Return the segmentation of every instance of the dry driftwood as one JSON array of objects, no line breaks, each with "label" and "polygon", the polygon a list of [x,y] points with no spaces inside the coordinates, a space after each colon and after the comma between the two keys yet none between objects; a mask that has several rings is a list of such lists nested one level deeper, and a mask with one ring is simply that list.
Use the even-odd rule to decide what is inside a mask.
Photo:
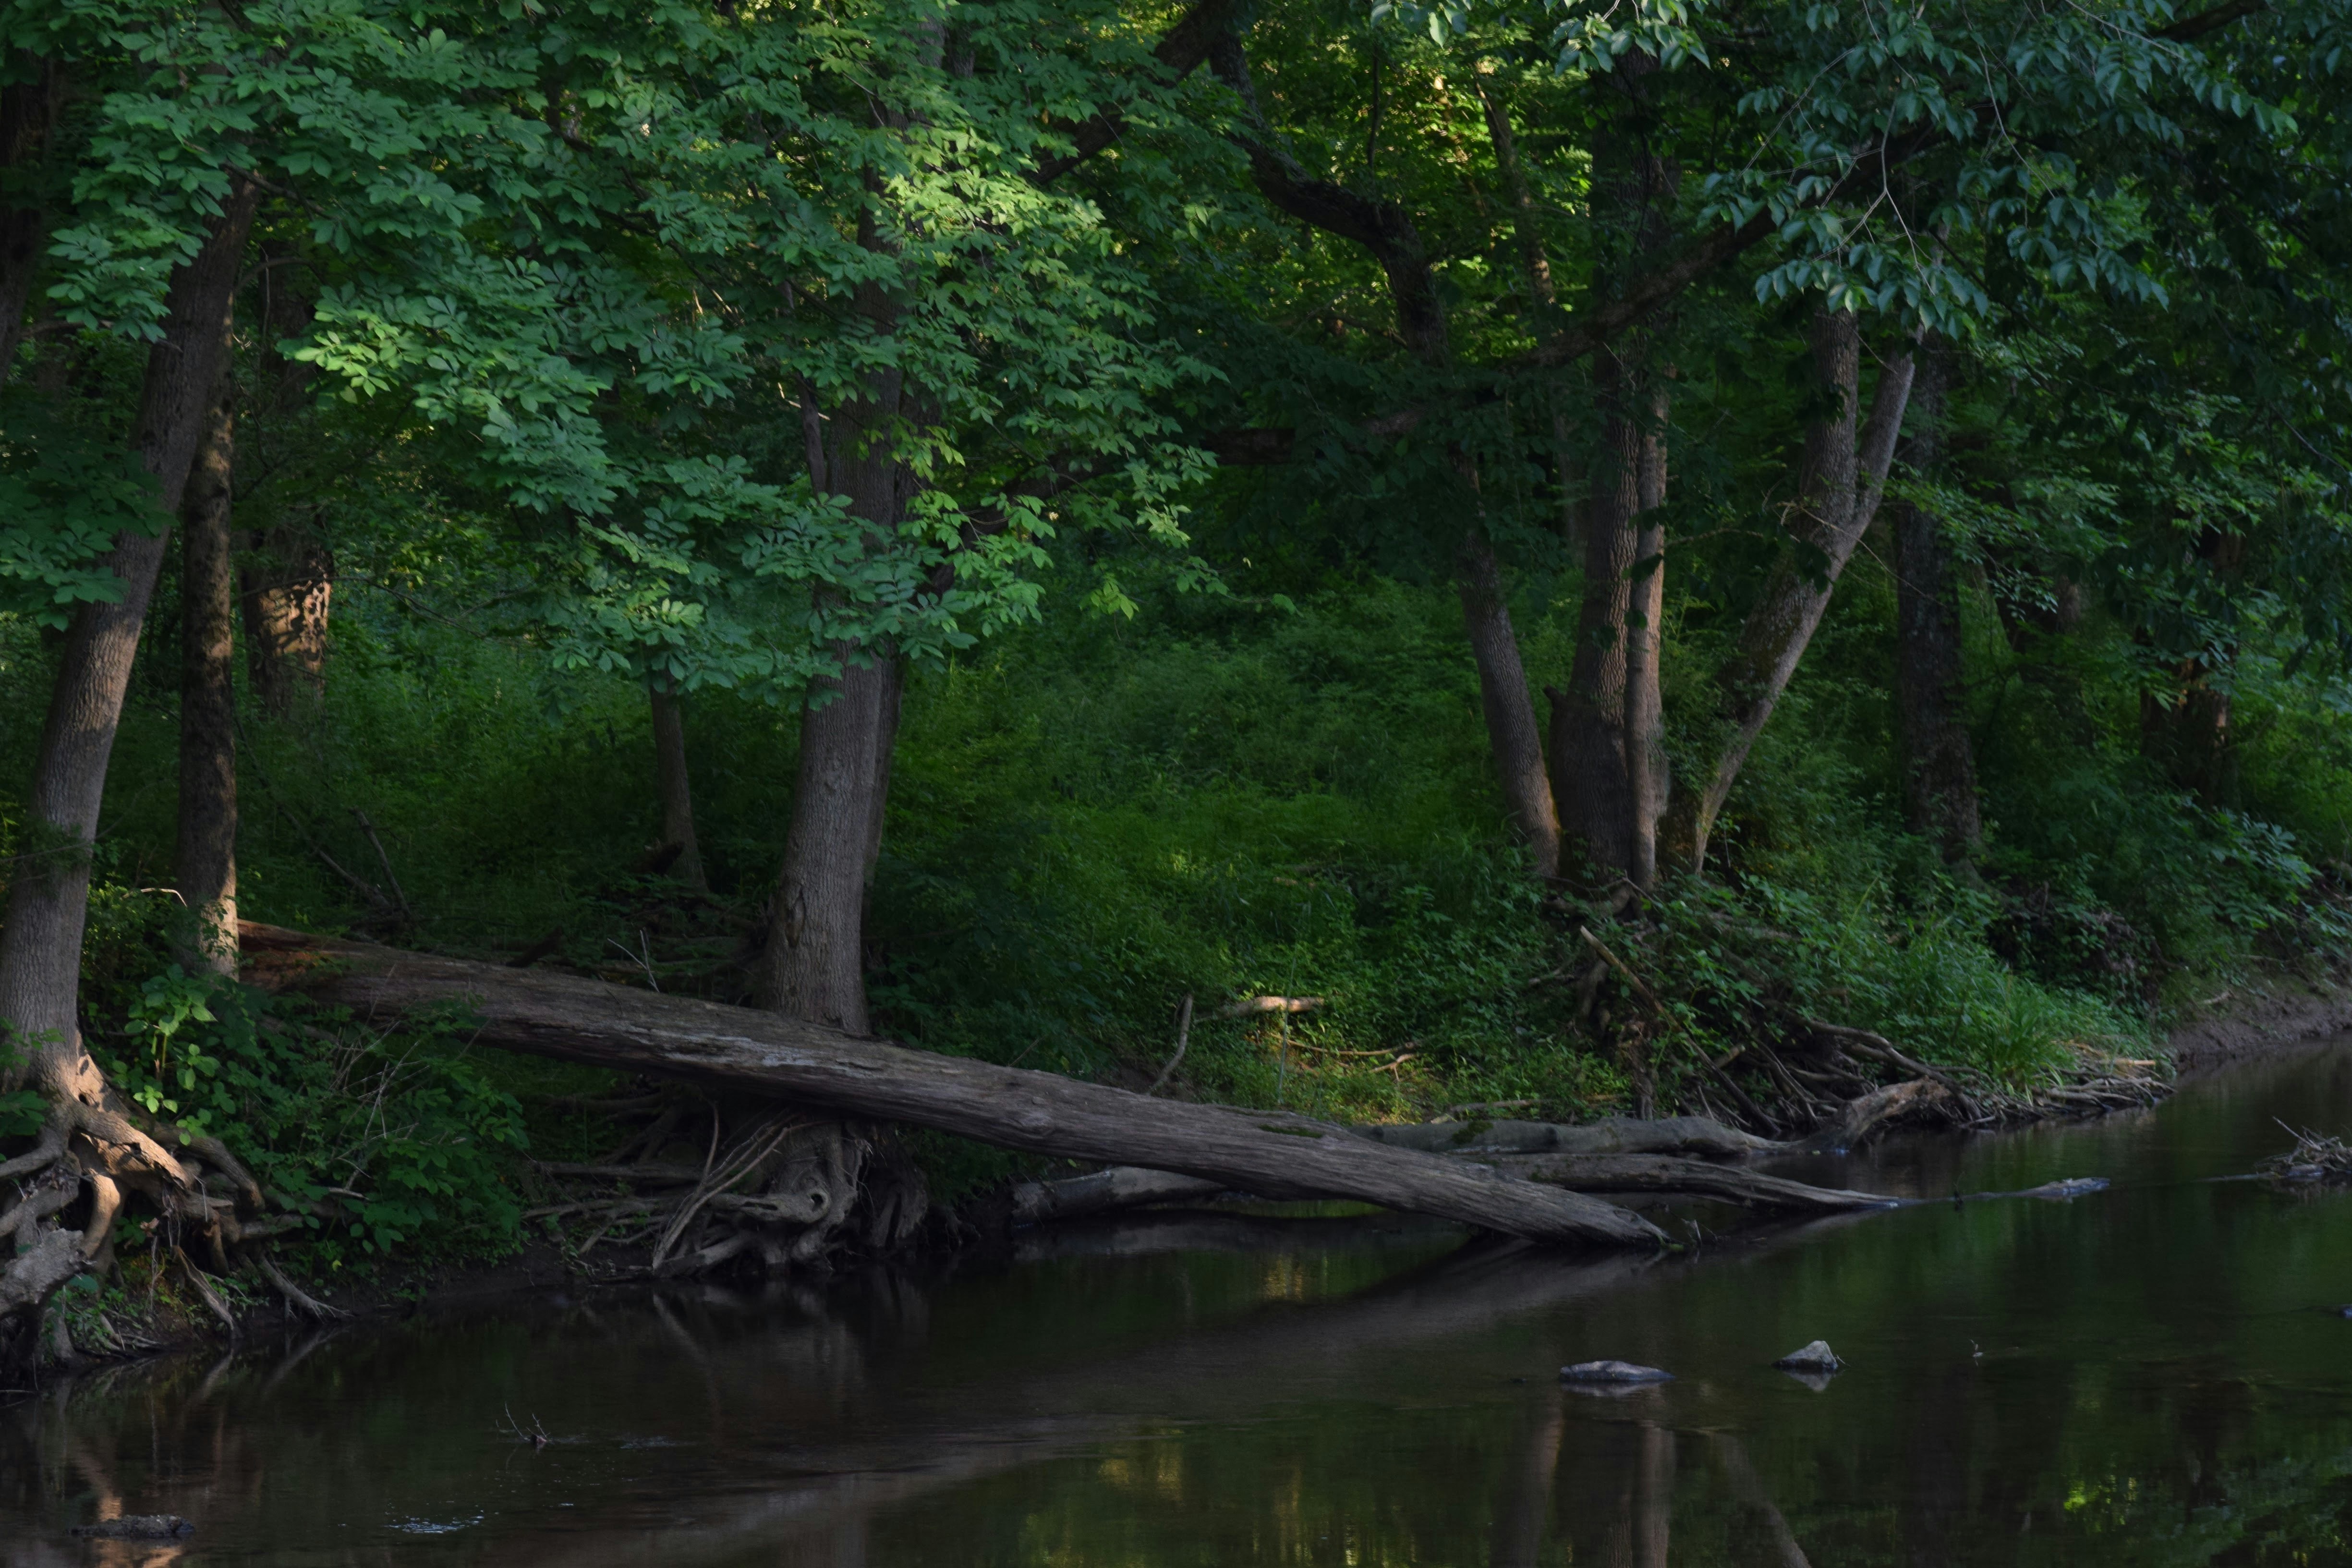
[{"label": "dry driftwood", "polygon": [[1951,1091],[1941,1083],[1924,1078],[1881,1088],[1848,1102],[1839,1122],[1825,1128],[1806,1142],[1808,1149],[1834,1152],[1858,1147],[1873,1131],[1889,1121],[1930,1108],[1949,1099]]},{"label": "dry driftwood", "polygon": [[476,1039],[486,1045],[630,1071],[674,1075],[861,1117],[919,1125],[1031,1152],[1173,1171],[1270,1197],[1357,1199],[1546,1241],[1651,1249],[1664,1238],[1647,1220],[1617,1206],[1461,1161],[1378,1144],[1308,1118],[1161,1100],[1046,1073],[1003,1067],[856,1037],[781,1016],[582,979],[403,951],[246,923],[240,932],[250,984],[303,994],[382,1024],[459,1002],[474,1010]]},{"label": "dry driftwood", "polygon": [[1358,1136],[1390,1146],[1450,1153],[1679,1154],[1727,1158],[1789,1151],[1794,1146],[1773,1142],[1704,1117],[1680,1116],[1644,1120],[1610,1118],[1581,1125],[1508,1121],[1360,1126],[1353,1129]]},{"label": "dry driftwood", "polygon": [[1720,1199],[1751,1207],[1792,1212],[1838,1212],[1898,1206],[1903,1199],[1846,1189],[1831,1189],[1741,1169],[1662,1155],[1633,1154],[1595,1156],[1501,1156],[1497,1163],[1538,1181],[1587,1193],[1635,1193]]},{"label": "dry driftwood", "polygon": [[1013,1189],[1011,1218],[1017,1224],[1038,1224],[1137,1206],[1213,1197],[1229,1189],[1220,1181],[1133,1166],[1118,1166],[1070,1178],[1024,1183]]}]

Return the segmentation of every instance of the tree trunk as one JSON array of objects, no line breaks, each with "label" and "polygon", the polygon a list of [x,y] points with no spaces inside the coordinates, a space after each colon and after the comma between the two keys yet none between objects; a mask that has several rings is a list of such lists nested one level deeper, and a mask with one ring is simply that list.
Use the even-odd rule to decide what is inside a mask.
[{"label": "tree trunk", "polygon": [[879,756],[889,677],[882,663],[851,664],[857,651],[843,647],[844,674],[818,684],[818,692],[831,697],[804,715],[793,814],[765,954],[764,1005],[791,1016],[862,1036],[870,1030],[863,978],[863,917],[869,844],[877,847],[876,820],[884,804],[877,797],[883,774]]},{"label": "tree trunk", "polygon": [[1474,524],[1465,534],[1458,560],[1458,590],[1481,686],[1482,707],[1492,752],[1514,830],[1525,846],[1537,876],[1553,879],[1559,870],[1559,827],[1538,729],[1498,566],[1483,527]]},{"label": "tree trunk", "polygon": [[1384,1146],[1305,1117],[1167,1100],[1061,1077],[856,1038],[817,1023],[581,979],[320,938],[247,923],[242,931],[252,984],[303,993],[380,1022],[462,1001],[474,1010],[477,1043],[635,1072],[667,1074],[856,1116],[903,1122],[1040,1153],[1177,1172],[1273,1198],[1354,1198],[1543,1240],[1647,1248],[1663,1239],[1647,1221],[1598,1200],[1506,1176],[1474,1162]]},{"label": "tree trunk", "polygon": [[[1655,511],[1664,501],[1664,390],[1650,363],[1650,333],[1596,356],[1593,391],[1602,427],[1590,506],[1584,522],[1584,584],[1570,689],[1554,700],[1551,758],[1555,786],[1561,792],[1563,837],[1580,847],[1593,881],[1623,894],[1645,892],[1654,884],[1657,798],[1665,783],[1660,715],[1658,626],[1664,604],[1664,531]],[[1609,254],[1599,268],[1596,294],[1612,294],[1667,243],[1680,171],[1647,141],[1648,79],[1656,62],[1629,55],[1613,79],[1622,100],[1616,119],[1596,143],[1592,199]]]},{"label": "tree trunk", "polygon": [[1712,828],[1761,729],[1770,717],[1827,607],[1835,582],[1875,513],[1908,400],[1915,367],[1908,353],[1886,363],[1878,374],[1870,417],[1857,431],[1860,329],[1853,313],[1821,311],[1814,318],[1813,363],[1818,384],[1832,412],[1807,427],[1799,489],[1801,511],[1791,530],[1819,558],[1801,563],[1794,552],[1784,553],[1742,628],[1740,639],[1722,676],[1726,719],[1732,732],[1705,776],[1673,796],[1664,826],[1664,852],[1679,868],[1695,872],[1702,866]]},{"label": "tree trunk", "polygon": [[1633,884],[1637,863],[1633,784],[1628,754],[1629,618],[1634,602],[1633,575],[1639,543],[1643,436],[1625,386],[1629,370],[1616,355],[1604,353],[1596,365],[1597,394],[1603,416],[1601,450],[1584,529],[1584,578],[1573,664],[1567,693],[1555,692],[1550,740],[1551,774],[1559,795],[1563,839],[1582,850],[1587,872],[1601,885]]},{"label": "tree trunk", "polygon": [[670,875],[698,891],[707,891],[709,886],[697,839],[680,704],[658,677],[648,684],[656,758],[656,784],[663,822],[663,844],[679,846],[679,851],[670,867]]},{"label": "tree trunk", "polygon": [[81,1047],[77,1018],[78,982],[95,832],[111,748],[144,617],[163,552],[169,520],[179,509],[226,359],[235,288],[258,197],[257,185],[237,185],[196,255],[172,280],[163,336],[150,353],[134,436],[141,459],[158,482],[163,525],[153,535],[125,530],[107,563],[123,586],[120,602],[84,605],[66,637],[35,767],[28,814],[30,850],[11,884],[5,928],[0,928],[0,1015],[18,1038],[35,1047],[24,1076],[54,1107],[53,1130],[81,1131],[108,1142],[145,1143],[149,1157],[177,1178],[178,1165],[108,1109],[105,1079]]},{"label": "tree trunk", "polygon": [[[868,878],[878,849],[898,704],[899,676],[891,649],[837,643],[840,673],[813,683],[803,715],[793,813],[762,961],[761,1004],[793,1017],[864,1036],[870,1028],[863,975],[863,927]],[[836,410],[824,431],[811,430],[808,458],[817,489],[847,496],[850,514],[866,522],[877,549],[889,549],[913,482],[887,435],[907,400],[900,374],[891,370],[870,375],[858,400]],[[869,290],[866,313],[886,331],[895,320],[891,305]]]},{"label": "tree trunk", "polygon": [[2141,753],[2162,767],[2169,780],[2193,793],[2208,805],[2226,805],[2233,799],[2236,759],[2232,742],[2231,694],[2211,683],[2211,676],[2201,661],[2191,659],[2179,665],[2175,691],[2168,697],[2144,691],[2141,698]]},{"label": "tree trunk", "polygon": [[[1892,515],[1898,605],[1898,645],[1895,704],[1904,805],[1908,829],[1932,841],[1948,862],[1970,858],[1982,840],[1971,738],[1966,724],[1964,676],[1953,559],[1937,515],[1915,501],[1897,500]],[[1920,353],[1911,398],[1918,433],[1905,445],[1906,466],[1922,479],[1935,472],[1940,456],[1948,354],[1928,347]]]},{"label": "tree trunk", "polygon": [[1628,879],[1644,894],[1655,885],[1657,867],[1657,827],[1668,792],[1669,773],[1664,742],[1662,687],[1663,623],[1665,575],[1664,507],[1667,481],[1666,398],[1661,386],[1649,389],[1640,438],[1637,485],[1640,511],[1633,540],[1633,563],[1626,623],[1625,719],[1626,798],[1630,809]]},{"label": "tree trunk", "polygon": [[194,931],[182,958],[187,967],[234,975],[236,959],[236,842],[238,813],[236,786],[234,672],[235,591],[230,556],[236,394],[226,379],[213,405],[211,430],[191,473],[182,510],[182,677],[175,879]]},{"label": "tree trunk", "polygon": [[281,520],[257,541],[257,562],[245,570],[241,582],[249,679],[266,713],[277,720],[316,711],[323,698],[334,568],[333,554],[319,530],[315,513]]},{"label": "tree trunk", "polygon": [[[1212,54],[1216,71],[1240,97],[1247,118],[1265,134],[1262,142],[1245,142],[1257,187],[1271,204],[1303,222],[1362,247],[1382,268],[1401,339],[1424,370],[1441,374],[1452,369],[1449,323],[1425,247],[1410,216],[1396,205],[1309,177],[1264,123],[1239,38],[1227,33]],[[1451,455],[1471,512],[1456,558],[1466,630],[1479,675],[1483,710],[1508,811],[1539,873],[1550,876],[1558,865],[1558,818],[1545,778],[1537,721],[1496,563],[1478,510],[1478,475],[1470,456],[1457,447]],[[1538,269],[1549,288],[1548,266]]]}]

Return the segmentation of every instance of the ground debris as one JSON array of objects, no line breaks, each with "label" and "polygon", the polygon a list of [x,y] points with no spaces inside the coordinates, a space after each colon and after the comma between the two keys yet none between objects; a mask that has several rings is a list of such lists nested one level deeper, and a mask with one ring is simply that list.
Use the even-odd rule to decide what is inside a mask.
[{"label": "ground debris", "polygon": [[2256,1173],[2275,1184],[2298,1185],[2316,1184],[2352,1184],[2352,1142],[2305,1130],[2300,1131],[2280,1124],[2295,1141],[2292,1148],[2260,1163]]}]

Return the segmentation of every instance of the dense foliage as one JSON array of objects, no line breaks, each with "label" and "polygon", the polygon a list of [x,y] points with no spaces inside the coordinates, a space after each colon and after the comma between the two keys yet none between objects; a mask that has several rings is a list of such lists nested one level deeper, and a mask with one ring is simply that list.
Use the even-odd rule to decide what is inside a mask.
[{"label": "dense foliage", "polygon": [[[2340,5],[1817,5],[1108,6],[1085,1],[445,7],[294,0],[225,11],[162,5],[2,5],[14,140],[0,197],[30,224],[0,405],[0,813],[20,868],[58,842],[38,804],[44,716],[80,606],[123,598],[108,551],[162,525],[137,446],[173,279],[257,184],[229,349],[238,590],[236,912],[474,955],[521,953],[629,984],[792,1006],[756,978],[814,848],[787,847],[861,670],[887,668],[869,892],[846,919],[877,1029],[935,1048],[1138,1085],[1158,1078],[1192,997],[1179,1092],[1376,1120],[1507,1105],[1562,1117],[1706,1100],[1727,1069],[1769,1104],[1797,1087],[1758,1064],[1816,1020],[1874,1031],[2017,1094],[2147,1056],[2167,1023],[2243,984],[2317,973],[2351,940],[2352,761],[2345,288],[2347,134]],[[467,1052],[462,1028],[392,1037],[258,999],[187,963],[183,622],[199,586],[167,557],[105,775],[81,1015],[99,1065],[146,1112],[227,1137],[273,1188],[341,1207],[331,1247],[518,1235],[529,1147],[591,1158],[600,1133],[548,1098],[579,1076]],[[1610,718],[1650,861],[1612,858],[1559,716],[1530,763],[1565,850],[1544,849],[1506,741],[1544,706]],[[1929,693],[1952,710],[1931,779],[1906,674],[1939,625],[1949,646]],[[683,706],[691,856],[657,754],[662,703]],[[1729,794],[1675,841],[1674,809],[1715,778]],[[42,1100],[0,1095],[0,1133],[31,1136]],[[308,643],[255,609],[297,584]],[[1256,995],[1318,998],[1306,1012],[1229,1014]]]}]

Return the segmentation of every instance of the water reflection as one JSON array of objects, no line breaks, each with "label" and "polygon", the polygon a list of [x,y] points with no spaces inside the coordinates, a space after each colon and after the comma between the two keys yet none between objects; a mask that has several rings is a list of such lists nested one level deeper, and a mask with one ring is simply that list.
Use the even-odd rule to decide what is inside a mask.
[{"label": "water reflection", "polygon": [[[2203,1177],[2246,1169],[2282,1141],[2273,1121],[2352,1131],[2352,1055],[2331,1053],[2236,1074],[2146,1116],[1998,1140],[1921,1140],[1817,1174],[1930,1197],[2105,1174],[2115,1187],[2072,1202],[1944,1203],[1708,1246],[1688,1259],[1579,1261],[1408,1222],[1166,1216],[1028,1237],[1018,1264],[922,1276],[878,1272],[828,1289],[704,1288],[596,1295],[311,1336],[209,1362],[118,1371],[0,1411],[0,1563],[602,1564],[1898,1564],[2343,1562],[2352,1518],[2352,1324],[2326,1310],[2352,1298],[2352,1199],[2299,1200]],[[72,1541],[66,1527],[119,1512],[167,1511],[199,1521],[194,1541],[155,1547]],[[1560,1389],[1558,1365],[1600,1356],[1667,1366],[1680,1380],[1611,1399]],[[1852,1364],[1816,1389],[1770,1369],[1775,1356],[1825,1337]]]}]

